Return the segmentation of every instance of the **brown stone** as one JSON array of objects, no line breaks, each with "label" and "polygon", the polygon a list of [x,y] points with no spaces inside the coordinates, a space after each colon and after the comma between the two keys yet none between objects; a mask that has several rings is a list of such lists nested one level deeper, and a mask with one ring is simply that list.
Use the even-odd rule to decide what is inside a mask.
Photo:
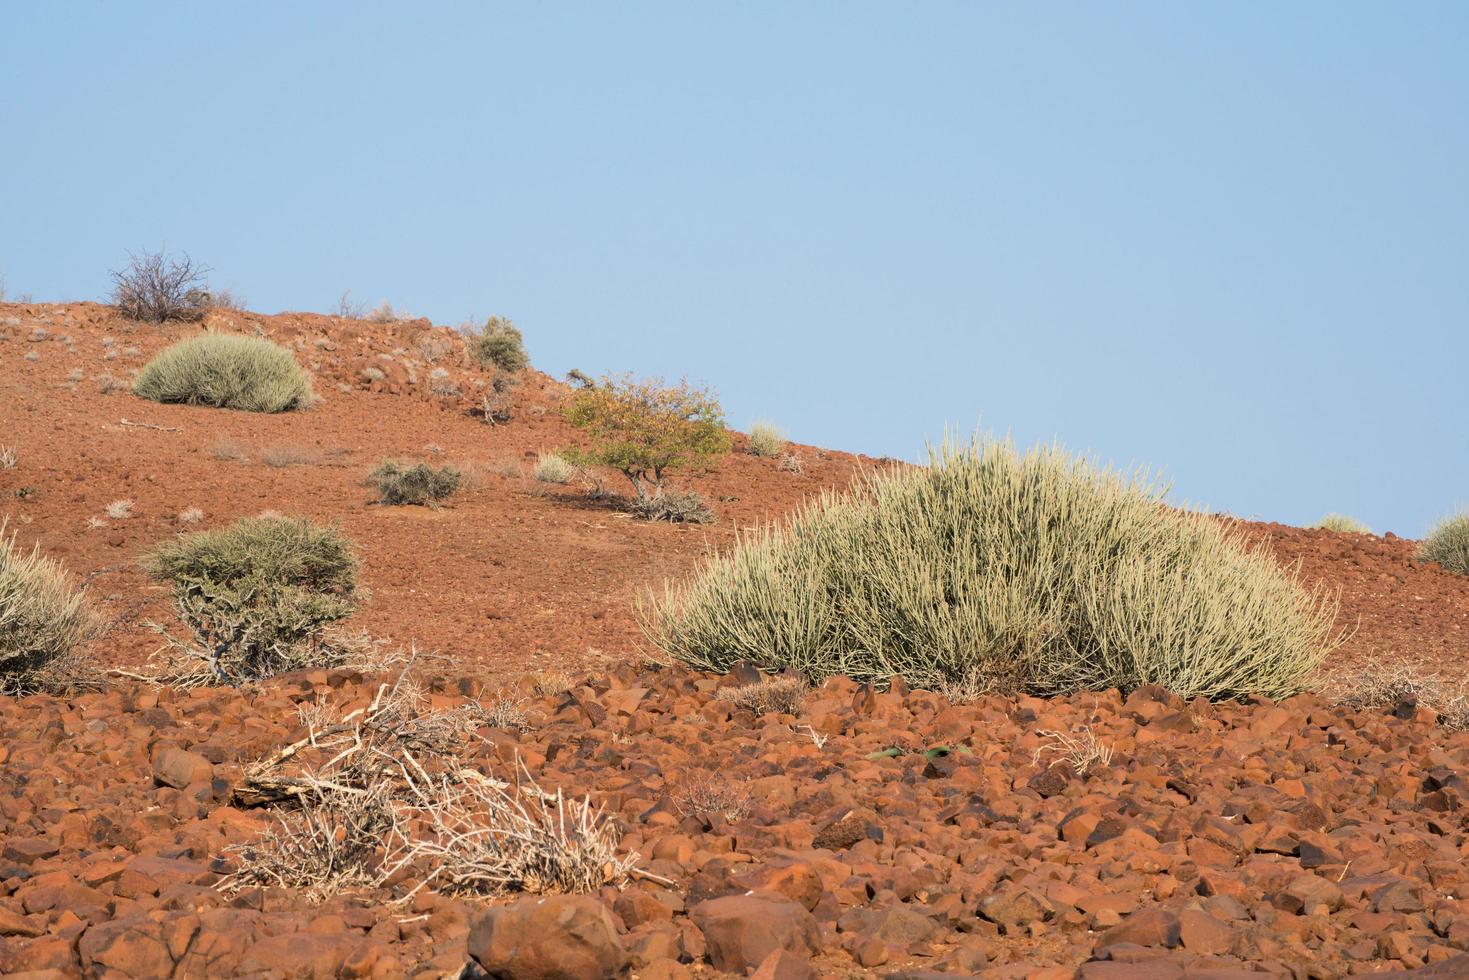
[{"label": "brown stone", "polygon": [[768,893],[756,893],[745,895],[731,895],[702,902],[691,909],[690,917],[702,932],[707,942],[710,961],[716,969],[740,973],[756,968],[775,950],[780,949],[804,956],[812,955],[819,950],[821,941],[820,931],[815,919],[804,907],[781,896]]},{"label": "brown stone", "polygon": [[613,915],[601,901],[589,896],[559,895],[521,899],[512,905],[489,909],[476,919],[468,937],[468,953],[490,977],[520,980],[551,980],[564,977],[611,978],[621,974],[629,957]]}]

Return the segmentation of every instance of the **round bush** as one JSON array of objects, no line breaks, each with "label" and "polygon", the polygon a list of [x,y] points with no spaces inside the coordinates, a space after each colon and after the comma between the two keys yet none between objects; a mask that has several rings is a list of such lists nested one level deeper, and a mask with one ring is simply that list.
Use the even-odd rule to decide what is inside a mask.
[{"label": "round bush", "polygon": [[423,463],[407,466],[391,461],[384,461],[368,477],[377,487],[381,502],[390,505],[434,505],[456,492],[462,481],[462,473],[450,466],[434,469]]},{"label": "round bush", "polygon": [[508,319],[492,315],[479,333],[470,338],[469,347],[472,354],[481,365],[492,366],[504,371],[514,373],[528,366],[529,358],[524,348],[522,332]]},{"label": "round bush", "polygon": [[132,386],[135,394],[158,402],[195,404],[257,412],[274,413],[309,407],[314,399],[309,379],[289,351],[261,338],[225,334],[205,333],[170,346],[147,363]]},{"label": "round bush", "polygon": [[1420,559],[1439,563],[1446,570],[1462,575],[1469,575],[1469,511],[1464,511],[1442,522],[1433,529],[1420,547]]},{"label": "round bush", "polygon": [[94,634],[98,621],[84,597],[59,563],[40,554],[38,548],[26,553],[15,546],[14,534],[6,536],[4,523],[0,523],[0,688],[24,683],[26,677],[63,657]]},{"label": "round bush", "polygon": [[976,443],[939,449],[928,466],[868,475],[846,494],[827,494],[784,525],[755,532],[680,587],[670,587],[642,607],[643,624],[651,639],[675,657],[698,668],[724,671],[744,659],[772,672],[790,667],[813,678],[835,674],[880,681],[898,675],[921,687],[970,682],[1038,693],[1158,684],[1185,697],[1282,696],[1298,691],[1333,643],[1334,602],[1303,589],[1265,554],[1248,546],[1237,529],[1205,516],[1172,510],[1163,503],[1164,488],[1098,468],[1050,447],[1019,455],[1010,445]]},{"label": "round bush", "polygon": [[183,535],[158,547],[143,561],[152,578],[169,584],[181,618],[195,635],[197,651],[208,661],[216,682],[236,683],[311,664],[316,639],[325,626],[350,614],[355,604],[357,563],[349,541],[334,528],[317,526],[304,519],[244,518],[226,528]]}]

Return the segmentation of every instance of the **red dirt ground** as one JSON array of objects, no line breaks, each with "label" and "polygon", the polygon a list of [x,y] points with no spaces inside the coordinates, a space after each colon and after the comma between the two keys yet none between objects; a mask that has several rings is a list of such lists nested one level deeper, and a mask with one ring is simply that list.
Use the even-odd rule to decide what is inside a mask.
[{"label": "red dirt ground", "polygon": [[[76,976],[415,976],[591,974],[590,961],[652,979],[695,975],[1105,978],[1264,974],[1322,977],[1442,964],[1436,976],[1468,976],[1469,860],[1469,733],[1448,731],[1410,702],[1353,711],[1305,695],[1281,703],[1187,704],[1155,690],[1049,699],[992,696],[955,706],[928,692],[876,692],[839,678],[810,693],[796,715],[735,710],[715,690],[741,681],[644,666],[632,606],[641,591],[687,572],[703,554],[879,461],[798,445],[802,474],[739,450],[688,480],[720,513],[708,528],[645,523],[529,476],[537,454],[575,441],[556,409],[567,388],[530,371],[510,422],[492,427],[474,414],[489,377],[470,364],[458,334],[422,321],[383,325],[308,314],[211,313],[210,327],[267,335],[312,369],[323,403],[309,412],[267,416],[150,403],[130,395],[127,383],[152,353],[199,327],[135,325],[101,304],[0,305],[0,446],[14,447],[19,465],[0,473],[0,511],[26,548],[35,542],[82,577],[114,627],[91,651],[106,666],[138,667],[159,644],[147,621],[174,622],[166,597],[138,569],[137,558],[165,537],[270,510],[337,522],[360,547],[369,596],[349,624],[383,640],[444,655],[424,670],[435,709],[488,697],[502,681],[518,682],[533,723],[521,730],[481,727],[471,763],[492,774],[518,755],[547,787],[596,794],[651,877],[555,908],[600,937],[569,967],[570,932],[506,925],[535,914],[533,897],[495,914],[473,900],[421,894],[408,906],[388,905],[386,892],[339,896],[317,906],[279,887],[222,896],[214,887],[236,846],[271,825],[272,811],[242,807],[239,790],[250,762],[303,735],[297,711],[322,695],[365,704],[381,680],[352,670],[312,671],[245,690],[173,691],[122,679],[105,693],[0,699],[0,972],[44,980]],[[1338,592],[1349,637],[1326,670],[1350,676],[1362,665],[1405,661],[1454,679],[1469,656],[1469,580],[1414,560],[1414,541],[1261,524],[1249,526],[1308,583]],[[458,465],[472,480],[444,509],[376,506],[363,479],[385,456]],[[723,774],[749,793],[749,812],[735,821],[678,805],[691,774]],[[1036,757],[1048,730],[1092,733],[1117,756],[1083,776]],[[524,675],[548,667],[578,674],[568,692],[532,694]],[[118,500],[131,501],[131,517],[106,516]]]}]

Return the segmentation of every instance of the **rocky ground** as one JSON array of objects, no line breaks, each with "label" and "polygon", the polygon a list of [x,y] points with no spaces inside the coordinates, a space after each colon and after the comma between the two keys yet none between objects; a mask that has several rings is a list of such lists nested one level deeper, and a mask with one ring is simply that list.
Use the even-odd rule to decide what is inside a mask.
[{"label": "rocky ground", "polygon": [[[750,671],[720,678],[644,663],[629,608],[639,590],[689,569],[705,549],[848,478],[860,459],[801,446],[802,473],[737,452],[692,479],[723,515],[713,528],[650,526],[527,478],[530,458],[571,438],[555,416],[560,385],[530,374],[511,423],[491,427],[472,415],[485,382],[451,332],[424,324],[368,324],[307,315],[216,314],[219,328],[257,330],[293,347],[314,372],[325,402],[311,413],[265,418],[143,402],[110,385],[187,328],[130,325],[96,304],[0,307],[0,418],[20,465],[0,474],[0,507],[25,546],[37,542],[80,574],[115,626],[90,652],[107,666],[137,667],[158,643],[145,620],[170,621],[167,604],[136,568],[136,557],[167,535],[273,509],[339,522],[362,547],[371,597],[351,623],[394,646],[440,653],[415,664],[430,710],[488,707],[462,735],[463,765],[490,779],[514,780],[518,760],[542,787],[603,806],[632,874],[589,895],[482,898],[417,890],[408,877],[315,900],[301,889],[237,884],[246,845],[277,826],[281,811],[252,793],[254,763],[303,738],[320,699],[361,707],[397,675],[342,669],[279,678],[253,689],[178,691],[120,677],[104,692],[0,699],[0,973],[39,977],[260,976],[942,976],[1163,977],[1258,972],[1318,977],[1408,969],[1469,976],[1469,738],[1408,698],[1357,710],[1305,695],[1282,703],[1186,704],[1155,690],[1042,700],[991,695],[960,705],[923,691],[872,691],[835,678],[784,712],[741,709],[726,689],[760,683]],[[1469,584],[1415,559],[1406,540],[1256,525],[1261,539],[1313,583],[1339,591],[1351,638],[1327,668],[1340,681],[1387,661],[1453,680],[1469,651]],[[361,480],[384,454],[454,462],[476,478],[445,510],[376,507]],[[103,516],[117,498],[133,501],[132,517]],[[197,526],[177,516],[190,506],[205,512]],[[548,685],[548,666],[570,674]]]}]

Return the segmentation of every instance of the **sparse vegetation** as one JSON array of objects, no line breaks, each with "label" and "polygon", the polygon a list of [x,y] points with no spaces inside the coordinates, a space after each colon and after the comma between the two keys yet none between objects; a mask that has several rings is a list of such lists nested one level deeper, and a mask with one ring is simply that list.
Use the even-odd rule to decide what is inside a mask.
[{"label": "sparse vegetation", "polygon": [[14,533],[7,534],[6,524],[0,520],[0,692],[13,693],[49,687],[48,674],[74,656],[77,648],[97,634],[100,622],[82,593],[60,563],[41,554],[38,547],[26,553],[16,546]]},{"label": "sparse vegetation", "polygon": [[742,781],[735,781],[718,772],[696,772],[687,776],[670,789],[670,800],[681,816],[703,818],[717,815],[729,823],[736,823],[748,815],[752,804],[748,788]]},{"label": "sparse vegetation", "polygon": [[532,678],[532,693],[537,697],[551,697],[558,696],[572,689],[575,680],[567,673],[559,670],[538,671]]},{"label": "sparse vegetation", "polygon": [[174,345],[155,356],[143,368],[132,387],[135,394],[158,402],[193,404],[255,412],[272,413],[308,408],[315,399],[309,379],[288,351],[262,338],[212,333],[204,333]]},{"label": "sparse vegetation", "polygon": [[773,458],[781,454],[787,445],[785,434],[774,425],[768,422],[758,421],[752,425],[748,439],[749,452],[757,456]]},{"label": "sparse vegetation", "polygon": [[481,409],[484,420],[487,424],[495,425],[511,421],[514,401],[513,392],[519,383],[514,376],[498,370],[491,380],[488,391],[483,393]]},{"label": "sparse vegetation", "polygon": [[18,464],[18,455],[13,446],[0,446],[0,471],[14,470]]},{"label": "sparse vegetation", "polygon": [[332,314],[341,319],[364,320],[367,314],[367,306],[363,303],[351,300],[350,295],[350,290],[343,292]]},{"label": "sparse vegetation", "polygon": [[670,488],[659,492],[634,499],[630,506],[631,513],[650,522],[665,521],[672,523],[709,524],[715,520],[715,513],[704,498],[695,491]]},{"label": "sparse vegetation", "polygon": [[114,285],[112,300],[122,314],[132,319],[155,323],[170,321],[198,321],[211,309],[212,299],[207,289],[207,270],[195,265],[187,255],[172,259],[161,252],[144,252],[132,256],[127,268],[111,272]]},{"label": "sparse vegetation", "polygon": [[302,466],[315,465],[321,461],[320,453],[312,448],[296,445],[278,445],[264,448],[259,455],[260,463],[271,468],[286,468],[294,466]]},{"label": "sparse vegetation", "polygon": [[1032,761],[1033,765],[1040,765],[1044,756],[1054,754],[1071,769],[1075,775],[1083,777],[1094,771],[1110,766],[1114,750],[1113,746],[1102,744],[1089,726],[1083,726],[1076,734],[1050,730],[1040,730],[1037,734],[1043,738],[1042,744],[1035,750]]},{"label": "sparse vegetation", "polygon": [[634,487],[634,511],[647,519],[708,521],[713,516],[700,497],[685,494],[673,499],[665,490],[665,475],[727,451],[730,443],[719,404],[710,391],[690,386],[686,381],[666,386],[661,380],[611,376],[574,392],[565,410],[567,421],[588,433],[592,443],[590,449],[567,449],[561,454],[577,466],[603,465],[622,473]]},{"label": "sparse vegetation", "polygon": [[804,473],[804,464],[802,458],[796,454],[786,453],[780,456],[778,463],[778,469],[783,472],[787,472],[799,475]]},{"label": "sparse vegetation", "polygon": [[349,615],[355,605],[357,564],[349,542],[334,528],[317,526],[304,519],[244,518],[225,528],[192,533],[163,544],[143,560],[152,578],[169,585],[178,614],[193,636],[191,642],[170,644],[176,656],[164,668],[162,679],[181,684],[237,684],[305,666],[330,665],[338,660],[322,640],[324,627]]},{"label": "sparse vegetation", "polygon": [[462,481],[462,473],[450,465],[435,469],[423,463],[408,466],[392,461],[384,461],[370,474],[370,479],[377,486],[381,503],[392,505],[435,505],[451,496],[459,487]]},{"label": "sparse vegetation", "polygon": [[[387,300],[383,300],[378,306],[364,316],[357,316],[352,318],[362,319],[381,324],[390,324],[415,319],[414,315],[405,311],[396,310]],[[342,301],[345,303],[347,298],[345,293]]]},{"label": "sparse vegetation", "polygon": [[716,693],[716,699],[729,703],[738,708],[750,711],[758,715],[773,712],[788,714],[798,714],[802,702],[810,691],[810,685],[802,677],[777,677],[764,680],[754,684],[720,688]]},{"label": "sparse vegetation", "polygon": [[1442,725],[1457,730],[1469,730],[1469,677],[1447,677],[1414,660],[1389,657],[1371,659],[1348,667],[1344,666],[1325,672],[1315,685],[1315,691],[1332,704],[1357,709],[1390,707],[1403,704],[1420,706],[1436,712]]},{"label": "sparse vegetation", "polygon": [[1460,575],[1469,575],[1469,509],[1439,523],[1421,545],[1419,555],[1422,560],[1437,562],[1445,569]]},{"label": "sparse vegetation", "polygon": [[203,511],[197,507],[190,507],[178,513],[177,518],[181,523],[192,524],[196,523],[203,519],[204,515]]},{"label": "sparse vegetation", "polygon": [[134,504],[131,500],[123,499],[111,501],[104,509],[107,516],[114,520],[123,520],[131,518]]},{"label": "sparse vegetation", "polygon": [[838,673],[879,683],[896,674],[923,688],[974,680],[1040,693],[1158,684],[1185,697],[1283,696],[1299,690],[1336,641],[1334,600],[1306,590],[1229,524],[1163,507],[1161,486],[1100,469],[1051,447],[1020,454],[1006,443],[937,449],[928,467],[871,473],[845,494],[827,493],[782,527],[765,528],[643,608],[644,628],[665,651],[690,665],[723,672],[742,659],[774,673],[786,668],[816,679]]},{"label": "sparse vegetation", "polygon": [[105,395],[110,395],[127,388],[125,383],[111,374],[105,372],[95,376],[94,383],[99,393]]},{"label": "sparse vegetation", "polygon": [[513,373],[523,370],[530,362],[524,347],[522,333],[509,319],[492,315],[480,330],[469,338],[469,352],[483,366],[493,366],[502,371]]},{"label": "sparse vegetation", "polygon": [[533,471],[534,479],[539,482],[557,484],[566,484],[575,476],[576,468],[560,455],[553,453],[541,453],[538,458]]},{"label": "sparse vegetation", "polygon": [[1363,523],[1349,516],[1337,513],[1329,513],[1312,527],[1343,533],[1372,534],[1371,529]]}]

